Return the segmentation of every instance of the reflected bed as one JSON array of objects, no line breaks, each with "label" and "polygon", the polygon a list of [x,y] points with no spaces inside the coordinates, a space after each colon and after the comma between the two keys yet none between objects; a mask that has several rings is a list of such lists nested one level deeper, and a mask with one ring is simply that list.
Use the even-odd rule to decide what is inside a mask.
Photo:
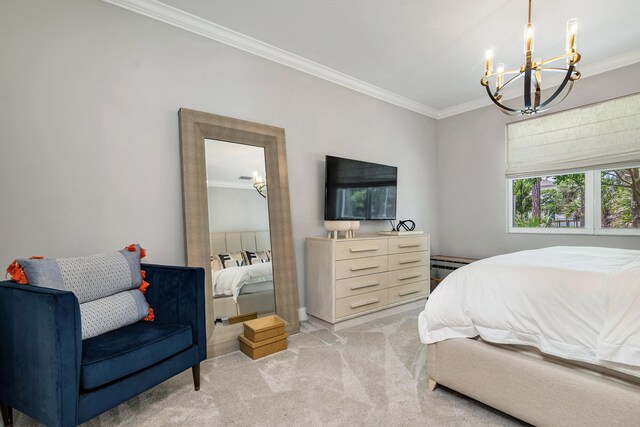
[{"label": "reflected bed", "polygon": [[273,276],[270,247],[270,238],[269,231],[253,231],[249,232],[214,232],[210,233],[212,268],[212,284],[214,299],[214,311],[215,321],[220,321],[246,313],[256,312],[258,316],[275,312],[275,300]]},{"label": "reflected bed", "polygon": [[217,321],[245,313],[256,312],[258,316],[275,312],[274,288],[271,262],[253,265],[232,267],[214,272],[212,279],[212,285],[214,289],[214,312]]}]

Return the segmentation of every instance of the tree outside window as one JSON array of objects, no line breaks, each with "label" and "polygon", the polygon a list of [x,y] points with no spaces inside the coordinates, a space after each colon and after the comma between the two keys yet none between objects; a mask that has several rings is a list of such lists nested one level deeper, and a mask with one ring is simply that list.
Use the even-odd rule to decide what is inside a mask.
[{"label": "tree outside window", "polygon": [[613,170],[601,171],[601,228],[640,228],[640,168],[629,168]]},{"label": "tree outside window", "polygon": [[540,227],[545,228],[585,228],[585,174],[581,173],[552,176],[545,176],[512,180],[512,186],[513,202],[513,227],[524,228]]},{"label": "tree outside window", "polygon": [[592,170],[583,172],[515,179],[508,180],[511,199],[510,231],[550,233],[569,233],[640,235],[640,166],[605,170]]}]

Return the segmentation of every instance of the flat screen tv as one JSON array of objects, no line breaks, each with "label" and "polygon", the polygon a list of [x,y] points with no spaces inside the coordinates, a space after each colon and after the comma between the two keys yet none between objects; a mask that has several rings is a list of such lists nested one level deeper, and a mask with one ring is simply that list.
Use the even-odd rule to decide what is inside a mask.
[{"label": "flat screen tv", "polygon": [[326,156],[325,205],[324,220],[392,220],[396,219],[397,167],[331,156]]}]

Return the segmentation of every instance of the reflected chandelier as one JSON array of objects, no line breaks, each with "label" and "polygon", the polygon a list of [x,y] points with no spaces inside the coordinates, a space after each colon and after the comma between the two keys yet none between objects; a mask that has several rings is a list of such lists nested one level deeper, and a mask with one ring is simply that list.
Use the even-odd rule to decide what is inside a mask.
[{"label": "reflected chandelier", "polygon": [[[576,68],[576,64],[580,61],[581,56],[576,50],[577,19],[572,19],[567,22],[566,31],[566,50],[565,54],[545,60],[531,58],[534,51],[534,27],[531,21],[531,0],[529,0],[528,19],[524,32],[524,42],[525,64],[516,70],[505,71],[503,63],[499,64],[494,72],[493,67],[494,49],[490,48],[486,51],[485,64],[485,73],[481,80],[481,85],[485,87],[490,99],[507,115],[530,115],[549,110],[557,105],[567,97],[572,88],[574,82],[580,78],[581,74]],[[524,83],[524,105],[516,108],[503,104],[503,91],[511,87],[515,87],[515,83],[522,79]],[[563,80],[554,92],[547,99],[542,99],[541,93],[542,77],[543,73],[563,73]],[[551,65],[560,61],[565,61],[565,66]]]},{"label": "reflected chandelier", "polygon": [[267,183],[266,180],[266,173],[264,179],[261,175],[260,177],[257,172],[253,172],[253,186],[260,195],[265,198],[267,197],[266,192]]}]

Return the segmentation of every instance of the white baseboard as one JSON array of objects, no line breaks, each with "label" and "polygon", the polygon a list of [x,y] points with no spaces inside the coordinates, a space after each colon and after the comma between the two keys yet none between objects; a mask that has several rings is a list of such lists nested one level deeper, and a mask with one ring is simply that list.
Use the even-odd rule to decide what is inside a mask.
[{"label": "white baseboard", "polygon": [[299,321],[302,322],[302,321],[306,321],[308,320],[308,316],[306,311],[306,307],[300,307],[298,310]]},{"label": "white baseboard", "polygon": [[341,330],[384,318],[388,316],[393,315],[420,308],[423,309],[426,303],[427,297],[425,296],[415,301],[398,305],[367,314],[358,316],[347,320],[341,321],[335,324],[332,324],[321,319],[311,316],[309,320],[312,324],[319,325],[331,331],[339,331]]}]

